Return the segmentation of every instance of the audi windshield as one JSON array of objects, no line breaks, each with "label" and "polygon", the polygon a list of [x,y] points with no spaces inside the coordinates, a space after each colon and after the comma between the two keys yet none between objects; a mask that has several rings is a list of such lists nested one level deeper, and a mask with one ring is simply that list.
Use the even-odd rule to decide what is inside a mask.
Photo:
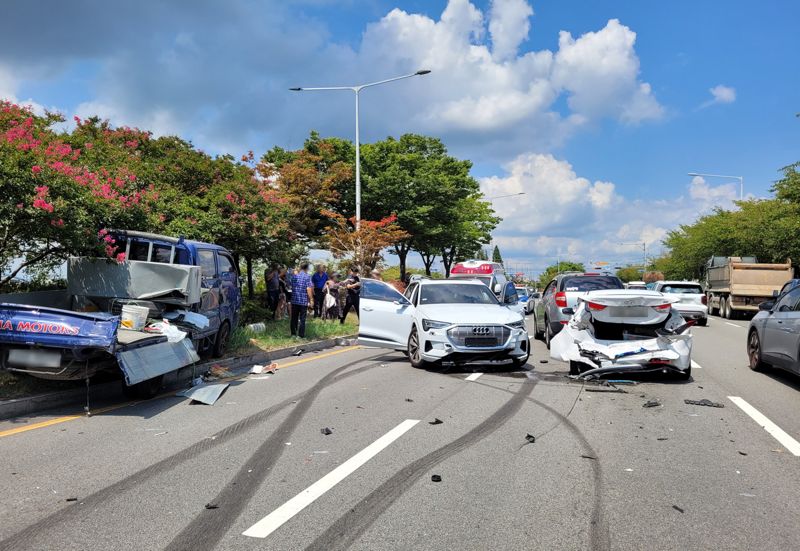
[{"label": "audi windshield", "polygon": [[435,285],[423,285],[421,290],[420,301],[420,305],[437,304],[498,304],[498,300],[489,288],[485,285],[471,284],[437,284]]}]

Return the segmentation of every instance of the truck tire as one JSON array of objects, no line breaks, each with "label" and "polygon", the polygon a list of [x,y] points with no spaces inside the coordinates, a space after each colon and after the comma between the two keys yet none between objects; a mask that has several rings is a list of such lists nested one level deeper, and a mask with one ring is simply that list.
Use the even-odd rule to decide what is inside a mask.
[{"label": "truck tire", "polygon": [[730,298],[729,297],[726,301],[725,306],[725,314],[724,318],[729,320],[734,319],[734,312],[732,309],[730,302]]},{"label": "truck tire", "polygon": [[727,302],[725,297],[721,297],[719,303],[719,313],[720,317],[725,318],[726,318],[727,308]]},{"label": "truck tire", "polygon": [[230,325],[226,320],[221,326],[218,332],[214,343],[212,355],[216,358],[222,357],[224,355],[230,336]]},{"label": "truck tire", "polygon": [[719,308],[715,308],[711,305],[713,305],[713,295],[709,294],[707,296],[707,304],[709,305],[708,309],[710,315],[718,316],[719,314]]}]

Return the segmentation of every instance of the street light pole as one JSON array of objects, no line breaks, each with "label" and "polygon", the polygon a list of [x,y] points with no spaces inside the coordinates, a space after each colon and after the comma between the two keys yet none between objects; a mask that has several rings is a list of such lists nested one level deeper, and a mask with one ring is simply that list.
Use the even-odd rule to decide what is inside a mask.
[{"label": "street light pole", "polygon": [[646,240],[641,242],[628,242],[624,243],[620,242],[619,245],[631,245],[642,246],[643,250],[643,266],[642,273],[643,277],[646,272],[647,260],[647,244]]},{"label": "street light pole", "polygon": [[431,70],[420,70],[413,73],[369,83],[353,86],[323,87],[293,87],[289,89],[292,91],[321,91],[342,90],[355,92],[355,139],[356,161],[356,185],[355,196],[356,203],[355,208],[356,226],[356,230],[360,229],[361,213],[360,149],[359,112],[359,96],[362,89],[416,76],[429,74]]},{"label": "street light pole", "polygon": [[687,175],[693,176],[706,177],[729,178],[735,179],[739,180],[740,186],[740,200],[743,200],[743,176],[739,176],[725,175],[716,174],[700,173],[691,172]]}]

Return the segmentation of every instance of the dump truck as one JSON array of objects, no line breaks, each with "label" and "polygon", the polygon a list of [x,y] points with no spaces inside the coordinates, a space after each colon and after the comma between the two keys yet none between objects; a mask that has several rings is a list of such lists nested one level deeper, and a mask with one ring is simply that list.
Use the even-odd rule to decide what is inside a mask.
[{"label": "dump truck", "polygon": [[784,263],[759,263],[755,257],[729,257],[713,256],[706,265],[706,292],[709,311],[712,315],[719,315],[727,319],[735,319],[747,312],[756,313],[760,303],[773,297],[782,287],[784,283],[793,277],[793,268],[789,259]]}]

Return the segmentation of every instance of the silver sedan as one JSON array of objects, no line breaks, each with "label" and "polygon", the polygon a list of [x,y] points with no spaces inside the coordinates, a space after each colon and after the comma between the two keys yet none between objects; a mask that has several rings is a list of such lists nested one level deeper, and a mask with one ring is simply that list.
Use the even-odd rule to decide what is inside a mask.
[{"label": "silver sedan", "polygon": [[747,348],[750,368],[757,371],[766,366],[773,366],[800,374],[800,285],[773,300],[765,302],[760,306],[760,310],[751,321],[748,333]]}]

